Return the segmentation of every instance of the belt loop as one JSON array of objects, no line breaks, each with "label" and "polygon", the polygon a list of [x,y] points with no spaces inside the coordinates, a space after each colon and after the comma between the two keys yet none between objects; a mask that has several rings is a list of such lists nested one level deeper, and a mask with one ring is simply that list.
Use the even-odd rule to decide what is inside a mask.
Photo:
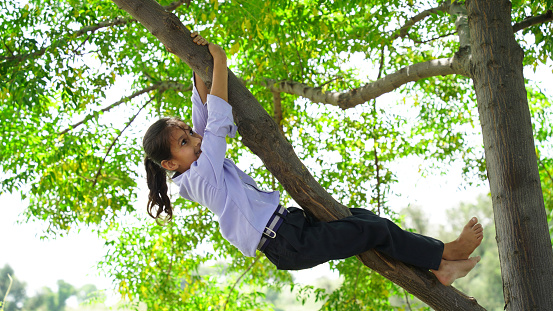
[{"label": "belt loop", "polygon": [[263,252],[264,249],[271,239],[276,238],[277,234],[276,232],[280,226],[284,219],[287,213],[287,211],[283,206],[279,204],[277,208],[274,212],[267,225],[264,229],[262,235],[261,239],[258,245],[257,249]]},{"label": "belt loop", "polygon": [[[266,236],[272,239],[274,239],[276,236],[276,232],[274,231],[270,228],[269,227],[265,227],[265,229],[263,233]],[[269,233],[268,235],[266,231],[269,231]]]}]

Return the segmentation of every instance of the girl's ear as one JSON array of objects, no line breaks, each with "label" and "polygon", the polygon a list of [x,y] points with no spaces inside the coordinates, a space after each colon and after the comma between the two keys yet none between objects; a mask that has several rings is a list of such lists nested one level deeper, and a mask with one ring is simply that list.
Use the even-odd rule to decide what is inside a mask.
[{"label": "girl's ear", "polygon": [[171,160],[164,160],[162,161],[161,162],[161,166],[167,170],[172,171],[176,171],[177,167],[178,169],[178,165],[175,161]]}]

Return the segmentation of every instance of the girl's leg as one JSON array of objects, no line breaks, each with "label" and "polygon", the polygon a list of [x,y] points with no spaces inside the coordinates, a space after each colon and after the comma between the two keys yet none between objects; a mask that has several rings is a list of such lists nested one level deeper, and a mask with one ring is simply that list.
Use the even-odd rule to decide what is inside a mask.
[{"label": "girl's leg", "polygon": [[435,239],[403,230],[389,220],[377,216],[368,210],[360,209],[351,209],[353,215],[337,221],[325,222],[316,221],[310,217],[305,217],[301,209],[289,208],[290,212],[277,233],[277,237],[270,243],[265,251],[268,258],[280,269],[295,270],[309,268],[330,260],[347,258],[371,249],[375,249],[403,262],[424,268],[438,270],[441,261],[443,249],[443,243]]}]

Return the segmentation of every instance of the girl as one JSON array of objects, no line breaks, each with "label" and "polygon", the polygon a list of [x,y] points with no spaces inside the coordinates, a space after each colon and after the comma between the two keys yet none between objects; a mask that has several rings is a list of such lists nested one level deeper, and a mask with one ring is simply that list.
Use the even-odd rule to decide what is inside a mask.
[{"label": "girl", "polygon": [[149,127],[143,139],[148,186],[150,190],[147,211],[156,220],[164,211],[170,220],[172,216],[172,208],[167,192],[166,171],[174,172],[172,180],[178,187],[181,196],[205,206],[217,215],[222,236],[247,256],[255,256],[256,250],[260,250],[279,269],[296,270],[309,268],[329,260],[346,258],[373,248],[405,263],[431,270],[444,285],[450,285],[455,279],[465,276],[479,261],[480,257],[468,258],[483,239],[483,228],[474,217],[468,222],[457,240],[445,244],[435,239],[403,230],[390,221],[380,217],[365,209],[351,209],[352,216],[332,222],[320,222],[310,217],[297,208],[286,209],[279,204],[279,191],[267,192],[258,189],[255,181],[241,170],[230,160],[225,158],[227,136],[234,138],[237,128],[233,121],[232,109],[228,102],[226,54],[222,48],[207,41],[195,32],[191,34],[196,44],[207,46],[214,59],[211,91],[198,76],[193,76],[192,114],[193,128],[177,118],[162,118]]}]

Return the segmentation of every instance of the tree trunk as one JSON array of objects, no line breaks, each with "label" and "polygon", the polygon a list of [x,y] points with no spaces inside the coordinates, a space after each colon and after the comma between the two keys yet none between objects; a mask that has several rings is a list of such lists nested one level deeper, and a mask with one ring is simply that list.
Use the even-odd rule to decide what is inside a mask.
[{"label": "tree trunk", "polygon": [[469,25],[471,33],[472,60],[471,71],[476,92],[483,135],[488,176],[492,198],[503,283],[504,295],[507,310],[551,310],[553,306],[553,257],[537,164],[531,121],[523,75],[523,51],[514,39],[511,23],[511,2],[503,0],[466,0],[469,17]]},{"label": "tree trunk", "polygon": [[[229,102],[233,109],[233,114],[244,144],[254,152],[300,206],[321,220],[328,221],[342,218],[351,214],[347,208],[333,199],[314,179],[310,172],[297,157],[292,147],[281,133],[277,125],[253,96],[229,69]],[[134,17],[165,45],[169,52],[173,53],[190,66],[209,86],[212,78],[212,58],[206,46],[199,46],[193,43],[190,37],[190,32],[178,19],[174,14],[167,12],[154,0],[113,0],[120,8],[126,11]],[[359,255],[360,260],[367,266],[404,288],[432,307],[437,310],[484,310],[474,299],[466,296],[452,287],[444,286],[429,271],[409,266],[373,251],[369,251]]]}]

